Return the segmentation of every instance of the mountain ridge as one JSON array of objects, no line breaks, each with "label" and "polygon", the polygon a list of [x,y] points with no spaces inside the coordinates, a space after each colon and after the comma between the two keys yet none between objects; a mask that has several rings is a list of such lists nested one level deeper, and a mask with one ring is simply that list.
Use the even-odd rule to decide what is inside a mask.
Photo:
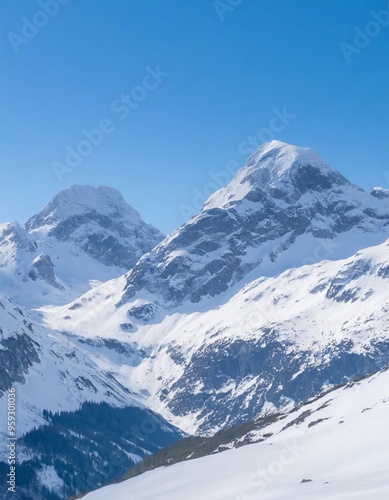
[{"label": "mountain ridge", "polygon": [[157,229],[143,221],[137,211],[127,204],[121,194],[116,189],[105,187],[80,186],[76,185],[57,194],[39,213],[28,220],[24,228],[17,223],[0,224],[0,281],[5,291],[17,296],[20,302],[27,305],[38,305],[47,304],[48,297],[55,303],[66,303],[85,292],[93,286],[93,282],[103,282],[121,275],[130,269],[142,255],[153,248],[164,237]]},{"label": "mountain ridge", "polygon": [[[156,300],[174,308],[188,300],[194,303],[220,294],[255,270],[268,276],[299,264],[313,254],[318,245],[330,241],[335,244],[328,258],[344,258],[351,255],[361,247],[382,242],[389,233],[389,199],[375,197],[349,182],[340,174],[332,170],[315,152],[273,141],[265,145],[250,157],[255,159],[254,166],[250,165],[251,160],[240,170],[228,185],[211,196],[200,213],[174,231],[149,253],[142,257],[127,275],[125,291],[119,305],[151,293],[156,296]],[[281,181],[277,176],[277,184],[269,180],[269,168],[274,175],[282,170]],[[340,244],[342,239],[349,240],[348,245]]]},{"label": "mountain ridge", "polygon": [[[292,401],[299,403],[319,393],[329,385],[344,383],[350,377],[357,377],[386,367],[389,359],[389,340],[387,336],[389,301],[386,281],[389,276],[388,254],[389,240],[382,244],[363,249],[347,259],[321,262],[287,270],[278,276],[254,280],[232,295],[227,292],[213,299],[200,310],[192,305],[172,311],[154,311],[139,300],[116,308],[116,297],[120,295],[124,281],[123,277],[88,293],[73,305],[42,310],[46,323],[56,330],[62,330],[97,343],[109,332],[120,342],[131,341],[150,354],[130,370],[134,392],[147,390],[147,400],[151,408],[188,433],[210,434],[227,425],[233,425],[254,417],[270,407],[281,408]],[[115,374],[121,372],[118,366],[112,369]]]},{"label": "mountain ridge", "polygon": [[[274,198],[284,199],[288,193],[281,189],[289,186],[289,190],[298,180],[298,175],[309,165],[311,174],[309,188],[324,189],[330,187],[332,183],[343,184],[351,184],[344,176],[330,167],[313,149],[291,145],[280,141],[275,140],[264,144],[249,157],[245,166],[240,169],[228,184],[209,197],[204,205],[204,209],[221,208],[230,202],[240,200],[249,193],[241,186],[248,184],[251,189],[259,188],[270,192]],[[238,196],[233,196],[236,189]]]},{"label": "mountain ridge", "polygon": [[38,214],[33,216],[26,222],[25,227],[26,231],[31,231],[60,222],[70,217],[78,215],[83,215],[90,211],[97,211],[103,215],[110,215],[118,213],[128,215],[136,222],[140,222],[140,216],[138,212],[126,203],[119,191],[113,188],[105,186],[94,187],[89,185],[72,185],[72,186],[59,192]]}]

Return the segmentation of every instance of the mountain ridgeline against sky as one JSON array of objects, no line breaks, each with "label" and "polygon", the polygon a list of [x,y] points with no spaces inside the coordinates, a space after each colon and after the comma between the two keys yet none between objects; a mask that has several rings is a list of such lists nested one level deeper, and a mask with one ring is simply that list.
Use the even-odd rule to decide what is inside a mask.
[{"label": "mountain ridgeline against sky", "polygon": [[90,280],[104,281],[119,276],[133,267],[137,260],[162,240],[163,236],[156,228],[143,222],[137,211],[127,204],[119,192],[109,187],[74,186],[61,192],[38,214],[30,218],[23,228],[16,223],[0,224],[0,282],[5,290],[14,296],[17,289],[20,301],[39,305],[44,303],[49,295],[55,303],[63,303],[73,299],[90,288]]},{"label": "mountain ridgeline against sky", "polygon": [[123,269],[130,269],[140,257],[161,240],[163,236],[157,229],[143,222],[138,212],[125,202],[121,194],[114,189],[106,187],[74,186],[61,192],[38,214],[27,221],[25,228],[30,234],[38,236],[50,236],[64,242],[73,242],[76,247],[106,266],[113,266]]},{"label": "mountain ridgeline against sky", "polygon": [[255,275],[272,275],[291,267],[300,266],[309,261],[317,252],[318,245],[328,249],[322,257],[332,259],[349,256],[364,245],[382,242],[384,235],[389,235],[389,199],[384,196],[373,196],[352,184],[338,172],[334,171],[313,150],[289,145],[275,140],[264,145],[250,157],[247,163],[236,175],[229,184],[210,197],[199,214],[175,231],[152,251],[140,260],[128,275],[123,301],[133,300],[142,289],[152,293],[164,304],[175,307],[187,300],[195,303],[223,292],[255,270]]}]

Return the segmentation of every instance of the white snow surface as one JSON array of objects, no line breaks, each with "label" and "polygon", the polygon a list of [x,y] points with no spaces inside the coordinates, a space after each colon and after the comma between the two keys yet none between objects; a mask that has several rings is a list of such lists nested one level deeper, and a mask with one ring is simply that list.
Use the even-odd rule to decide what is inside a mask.
[{"label": "white snow surface", "polygon": [[209,456],[157,469],[118,484],[108,486],[86,495],[84,500],[202,500],[346,500],[357,499],[382,500],[389,497],[389,435],[387,431],[389,412],[389,371],[374,375],[360,382],[335,390],[289,414],[259,432],[257,438],[264,441]]},{"label": "white snow surface", "polygon": [[[325,261],[288,270],[276,277],[261,277],[239,290],[230,289],[225,293],[203,304],[186,304],[176,311],[166,311],[159,303],[156,315],[149,323],[129,317],[127,312],[140,303],[139,299],[117,308],[125,281],[124,277],[109,282],[91,291],[69,306],[40,309],[46,323],[53,330],[64,331],[73,336],[92,340],[113,337],[122,342],[131,342],[149,354],[140,363],[130,366],[117,361],[110,351],[97,348],[91,351],[100,366],[107,366],[119,381],[134,392],[143,395],[151,408],[188,433],[196,433],[202,422],[196,413],[174,415],[167,404],[175,398],[174,385],[191,365],[192,357],[201,350],[219,341],[260,340],[266,328],[277,328],[279,341],[289,341],[292,345],[290,356],[305,350],[311,351],[311,366],[328,357],[328,348],[343,341],[352,340],[354,353],[366,353],[372,342],[388,340],[389,324],[389,290],[386,278],[380,272],[389,266],[389,242],[367,248],[347,259],[335,261]],[[344,275],[344,293],[356,293],[352,301],[338,301],[328,297],[327,293],[333,282]],[[262,383],[259,376],[222,389],[230,392],[231,399],[244,392],[250,400],[250,386]],[[367,266],[367,271],[350,280],[353,268],[361,263]],[[179,350],[184,362],[177,364],[173,359],[172,350]],[[119,326],[130,321],[132,328],[130,332],[123,331]],[[150,293],[143,301],[158,304]],[[202,391],[201,385],[187,391]],[[162,390],[167,394],[160,399]]]},{"label": "white snow surface", "polygon": [[63,481],[58,475],[54,467],[45,465],[41,469],[36,472],[36,474],[38,481],[46,485],[49,490],[58,493],[56,494],[61,494],[61,490],[63,486]]}]

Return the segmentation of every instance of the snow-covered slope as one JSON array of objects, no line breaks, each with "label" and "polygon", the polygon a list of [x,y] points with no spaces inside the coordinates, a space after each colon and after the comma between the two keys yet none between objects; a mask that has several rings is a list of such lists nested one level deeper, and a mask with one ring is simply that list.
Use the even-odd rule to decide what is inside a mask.
[{"label": "snow-covered slope", "polygon": [[[139,398],[134,397],[130,392],[113,378],[109,371],[94,361],[83,344],[45,327],[33,320],[27,310],[16,305],[7,297],[0,293],[0,340],[1,344],[0,355],[2,359],[0,383],[1,397],[10,386],[16,387],[18,398],[18,431],[23,434],[35,426],[44,424],[43,409],[54,412],[76,410],[85,401],[106,402],[113,405],[123,406],[127,404],[141,404]],[[130,364],[139,361],[132,345],[130,350],[126,353],[126,362]],[[5,448],[1,450],[5,453]]]},{"label": "snow-covered slope", "polygon": [[[110,365],[102,365],[91,351],[91,345],[46,328],[32,319],[28,311],[16,305],[7,297],[0,293],[0,410],[1,422],[7,422],[7,390],[12,387],[16,391],[17,408],[18,466],[19,475],[18,490],[29,493],[26,498],[63,499],[77,492],[85,492],[95,487],[96,481],[103,485],[109,478],[117,478],[120,469],[124,472],[130,463],[134,464],[147,454],[180,438],[180,432],[145,406],[140,395],[135,395],[113,376]],[[107,350],[117,365],[124,363],[128,366],[139,363],[145,352],[136,349],[135,345],[106,338],[99,348]],[[2,473],[8,460],[8,441],[7,426],[0,425],[0,469]],[[53,496],[47,496],[46,487],[53,490]],[[106,437],[95,440],[98,433],[102,433]],[[85,474],[83,481],[77,480],[77,476]],[[61,467],[61,460],[66,463],[66,467]],[[0,484],[0,496],[4,493]],[[92,475],[99,471],[98,478]],[[36,462],[37,453],[41,460]]]},{"label": "snow-covered slope", "polygon": [[39,214],[32,217],[23,228],[18,223],[8,223],[0,225],[0,285],[2,290],[16,298],[20,302],[30,306],[68,302],[89,289],[98,282],[103,282],[119,276],[130,269],[142,255],[153,248],[164,237],[157,229],[143,222],[137,211],[128,205],[117,190],[105,187],[73,186],[58,194]]},{"label": "snow-covered slope", "polygon": [[350,378],[372,372],[389,365],[389,242],[360,251],[346,260],[326,261],[289,270],[276,277],[258,279],[235,293],[227,292],[203,304],[203,309],[191,303],[175,311],[152,309],[151,305],[140,301],[115,307],[126,279],[114,280],[90,292],[69,306],[44,309],[45,320],[52,328],[63,331],[68,335],[87,339],[98,347],[107,335],[119,342],[132,342],[149,354],[137,366],[124,368],[109,357],[108,351],[97,348],[94,353],[102,365],[110,363],[112,372],[124,384],[129,383],[134,392],[146,391],[149,406],[187,432],[213,432],[222,427],[251,419],[272,406],[280,408],[293,402],[304,401],[331,385],[341,383]]},{"label": "snow-covered slope", "polygon": [[379,500],[389,497],[389,435],[387,431],[389,412],[389,399],[388,395],[389,375],[387,371],[334,391],[286,415],[250,436],[251,440],[260,442],[214,455],[155,470],[118,484],[112,485],[86,495],[85,500],[121,500],[127,498],[135,500],[179,500],[183,499],[194,500],[204,498],[211,500],[283,500],[287,498],[291,500],[317,499],[340,500],[360,499]]}]

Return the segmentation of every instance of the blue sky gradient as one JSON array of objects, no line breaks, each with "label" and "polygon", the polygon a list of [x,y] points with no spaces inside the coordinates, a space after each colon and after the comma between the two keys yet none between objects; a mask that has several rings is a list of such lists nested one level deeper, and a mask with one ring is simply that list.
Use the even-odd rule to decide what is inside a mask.
[{"label": "blue sky gradient", "polygon": [[[230,161],[243,166],[250,149],[244,143],[274,138],[315,149],[335,168],[365,189],[378,185],[389,188],[389,96],[389,16],[389,2],[379,0],[242,0],[89,0],[39,0],[3,0],[0,4],[1,123],[0,138],[0,221],[24,221],[40,209],[60,190],[74,184],[108,185],[120,190],[128,202],[140,212],[144,219],[168,233],[199,208],[204,191],[211,190],[215,172],[225,171]],[[101,125],[101,120],[109,120],[111,130],[76,167],[64,172],[60,180],[53,169],[54,161],[64,165],[68,147],[75,149],[85,137],[82,130],[90,131]],[[118,112],[113,103],[123,100],[123,95],[131,96],[126,112]],[[59,8],[53,17],[36,14],[49,3]],[[23,36],[25,22],[42,24],[35,34],[30,26],[29,39]],[[149,71],[164,74],[160,78],[144,80]],[[284,122],[274,117],[286,110],[288,117]],[[372,11],[383,11],[380,22],[375,20]]]}]

